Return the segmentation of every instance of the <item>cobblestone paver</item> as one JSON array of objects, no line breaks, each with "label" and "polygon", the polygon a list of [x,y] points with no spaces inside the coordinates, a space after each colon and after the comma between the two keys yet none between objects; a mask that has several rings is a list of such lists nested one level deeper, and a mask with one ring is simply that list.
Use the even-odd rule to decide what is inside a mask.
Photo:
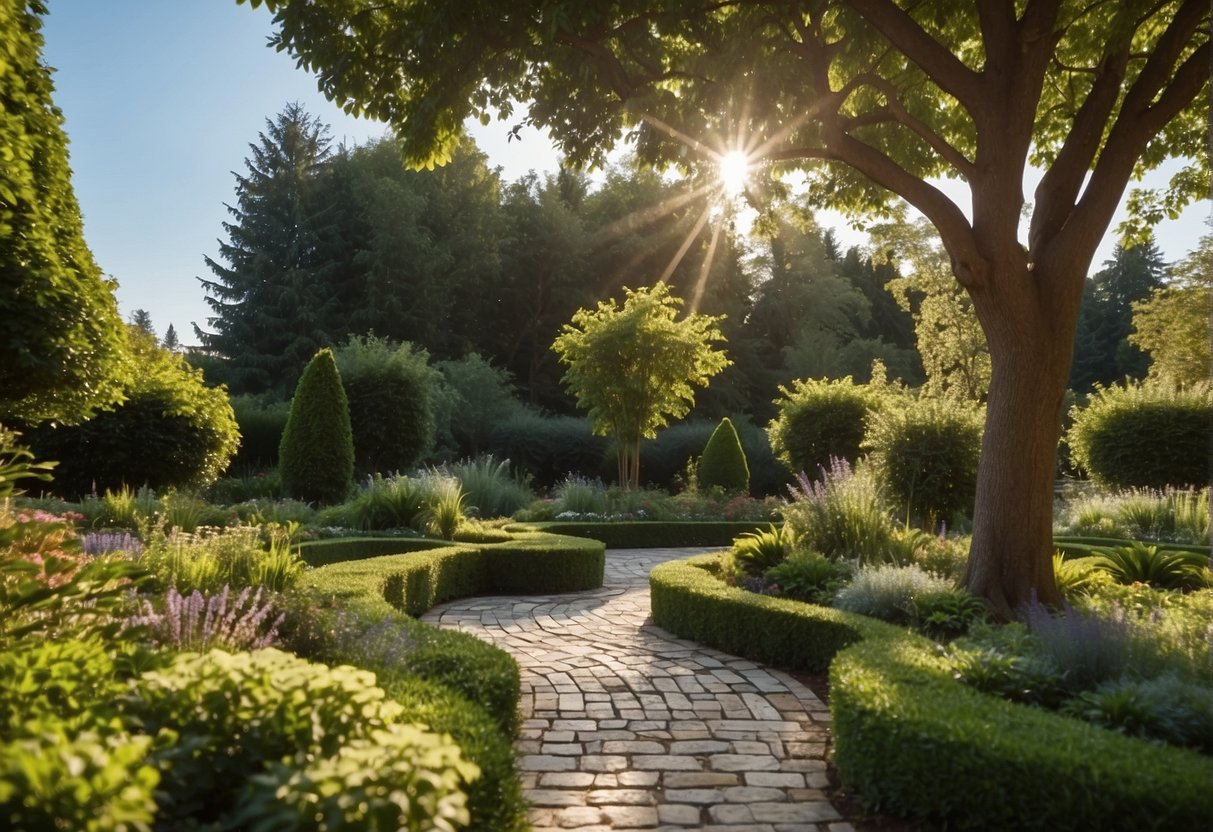
[{"label": "cobblestone paver", "polygon": [[569,595],[463,599],[434,609],[425,617],[427,621],[471,633],[512,653],[522,668],[523,729],[517,750],[535,830],[716,829],[780,832],[848,832],[852,828],[827,799],[824,751],[830,713],[810,690],[785,674],[675,637],[649,623],[648,572],[655,564],[699,551],[686,549],[609,550],[603,589]]}]

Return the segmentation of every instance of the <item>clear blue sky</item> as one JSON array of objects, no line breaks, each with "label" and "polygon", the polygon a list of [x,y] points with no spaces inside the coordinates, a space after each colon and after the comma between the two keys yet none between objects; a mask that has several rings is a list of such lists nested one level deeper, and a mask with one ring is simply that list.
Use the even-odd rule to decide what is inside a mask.
[{"label": "clear blue sky", "polygon": [[[197,276],[210,276],[202,255],[216,256],[227,214],[223,203],[235,202],[233,170],[243,172],[249,144],[286,102],[298,101],[331,126],[335,140],[358,144],[385,132],[382,124],[350,118],[318,94],[314,79],[287,56],[266,47],[271,18],[264,8],[255,10],[228,0],[50,0],[44,27],[46,63],[55,68],[55,101],[65,115],[75,190],[83,211],[87,240],[102,270],[118,279],[120,309],[127,318],[137,307],[147,309],[159,334],[172,322],[183,342],[194,343],[191,321],[204,326],[209,312]],[[510,181],[532,169],[555,170],[557,155],[544,137],[531,131],[520,141],[506,142],[507,124],[472,130],[479,145]],[[1210,214],[1208,202],[1190,208],[1182,217],[1155,230],[1165,259],[1178,260],[1194,247]],[[1108,238],[1096,256],[1095,268],[1113,252]],[[838,235],[847,246],[862,239],[845,228]]]}]

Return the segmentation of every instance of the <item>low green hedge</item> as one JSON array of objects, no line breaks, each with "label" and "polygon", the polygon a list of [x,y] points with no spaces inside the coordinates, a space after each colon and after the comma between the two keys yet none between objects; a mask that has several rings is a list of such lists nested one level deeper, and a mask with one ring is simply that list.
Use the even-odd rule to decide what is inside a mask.
[{"label": "low green hedge", "polygon": [[836,765],[843,783],[857,790],[867,805],[909,818],[958,829],[1204,829],[1213,817],[1213,761],[1189,750],[1149,744],[1051,713],[984,695],[955,681],[929,640],[871,619],[747,593],[728,587],[711,573],[716,555],[657,566],[651,576],[654,622],[671,632],[742,656],[779,665],[814,669],[829,664]]},{"label": "low green hedge", "polygon": [[601,541],[608,549],[729,546],[738,535],[770,527],[770,521],[606,521],[602,522],[555,521],[551,522],[516,523],[506,527],[510,531],[526,530],[547,532]]},{"label": "low green hedge", "polygon": [[1171,542],[1131,539],[1073,536],[1059,536],[1054,538],[1054,548],[1066,558],[1086,557],[1098,553],[1099,549],[1123,547],[1139,543],[1155,547],[1160,551],[1176,551],[1193,552],[1207,556],[1210,554],[1210,547],[1206,545],[1177,543]]},{"label": "low green hedge", "polygon": [[340,562],[386,555],[427,550],[449,546],[449,542],[424,538],[389,536],[354,537],[334,538],[302,542],[296,548],[302,558],[309,566],[318,567]]}]

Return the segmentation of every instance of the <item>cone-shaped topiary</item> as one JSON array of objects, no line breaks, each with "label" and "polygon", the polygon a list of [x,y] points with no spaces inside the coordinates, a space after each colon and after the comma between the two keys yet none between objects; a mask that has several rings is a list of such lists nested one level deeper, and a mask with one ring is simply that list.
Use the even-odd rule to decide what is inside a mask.
[{"label": "cone-shaped topiary", "polygon": [[348,402],[332,352],[328,348],[319,350],[309,363],[297,385],[279,450],[279,464],[284,490],[288,497],[323,504],[334,504],[342,501],[349,492],[352,482],[354,454]]},{"label": "cone-shaped topiary", "polygon": [[718,425],[705,446],[698,468],[698,480],[702,487],[719,487],[728,492],[739,492],[748,493],[750,474],[746,457],[735,428],[729,418],[725,417]]}]

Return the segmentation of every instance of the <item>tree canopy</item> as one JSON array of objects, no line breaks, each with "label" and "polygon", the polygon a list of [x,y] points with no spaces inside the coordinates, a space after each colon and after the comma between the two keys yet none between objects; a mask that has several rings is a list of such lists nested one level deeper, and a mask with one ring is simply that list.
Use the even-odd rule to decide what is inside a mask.
[{"label": "tree canopy", "polygon": [[596,309],[580,309],[552,346],[567,369],[563,378],[582,408],[586,409],[596,434],[616,438],[621,486],[633,488],[639,485],[639,447],[641,438],[651,438],[672,419],[684,418],[694,403],[693,385],[705,386],[710,378],[729,363],[723,352],[712,347],[712,342],[723,340],[715,317],[693,314],[677,319],[682,300],[673,297],[663,282],[650,289],[624,289],[625,301],[621,307],[613,300],[599,303]]},{"label": "tree canopy", "polygon": [[[897,196],[919,210],[938,230],[955,278],[966,288],[989,345],[992,367],[967,586],[1004,616],[1032,597],[1060,601],[1050,562],[1053,460],[1085,273],[1132,176],[1174,157],[1190,160],[1153,204],[1172,210],[1204,195],[1208,183],[1207,112],[1199,97],[1209,84],[1209,14],[1206,0],[1036,0],[991,2],[866,0],[686,3],[480,0],[457,4],[428,0],[386,7],[371,0],[263,0],[276,16],[275,44],[317,74],[322,91],[349,110],[389,121],[401,133],[405,158],[418,166],[442,161],[452,152],[466,118],[501,116],[547,129],[573,164],[597,161],[629,131],[642,161],[692,168],[738,149],[762,164],[805,171],[814,201],[853,213],[886,213]],[[1041,169],[1025,240],[1019,234],[1028,163]],[[933,182],[943,176],[967,182],[971,199],[968,213]]]},{"label": "tree canopy", "polygon": [[0,0],[0,117],[0,322],[0,420],[76,422],[119,400],[130,374],[124,325],[118,314],[113,283],[104,279],[85,242],[80,210],[71,183],[63,116],[52,100],[51,71],[42,61],[41,17],[47,10],[40,0]]}]

